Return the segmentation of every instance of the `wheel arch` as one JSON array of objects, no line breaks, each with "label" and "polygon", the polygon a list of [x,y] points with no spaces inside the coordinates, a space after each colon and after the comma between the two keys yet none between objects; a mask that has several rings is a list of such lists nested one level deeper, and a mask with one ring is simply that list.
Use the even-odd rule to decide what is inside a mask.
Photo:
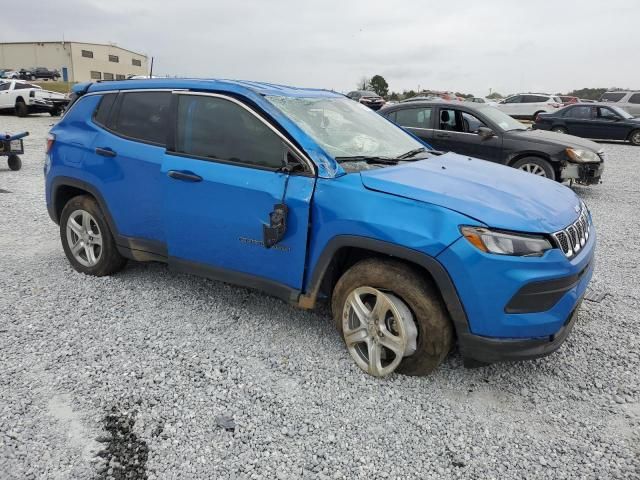
[{"label": "wheel arch", "polygon": [[335,237],[328,242],[318,259],[314,267],[305,293],[301,295],[298,301],[298,305],[303,308],[314,308],[319,293],[326,292],[331,293],[335,284],[342,274],[351,266],[360,260],[373,257],[388,258],[394,258],[410,265],[429,277],[439,292],[458,334],[469,332],[467,317],[456,288],[447,271],[437,259],[418,251],[399,245],[366,237],[346,235],[341,235]]},{"label": "wheel arch", "polygon": [[22,96],[18,96],[15,101],[16,106],[19,103],[23,103],[27,104],[26,103],[23,97]]}]

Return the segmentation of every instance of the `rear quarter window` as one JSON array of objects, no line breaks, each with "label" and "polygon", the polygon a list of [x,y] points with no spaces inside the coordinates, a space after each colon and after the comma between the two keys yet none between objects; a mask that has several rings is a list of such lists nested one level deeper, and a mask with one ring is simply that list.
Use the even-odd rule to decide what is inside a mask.
[{"label": "rear quarter window", "polygon": [[612,102],[619,102],[626,94],[623,92],[608,92],[604,94],[603,94],[601,98],[601,101]]},{"label": "rear quarter window", "polygon": [[630,103],[636,104],[640,104],[640,93],[635,93],[630,97],[629,102]]},{"label": "rear quarter window", "polygon": [[107,126],[110,114],[113,106],[117,97],[117,93],[112,93],[103,95],[94,113],[93,118],[94,122],[102,126]]}]

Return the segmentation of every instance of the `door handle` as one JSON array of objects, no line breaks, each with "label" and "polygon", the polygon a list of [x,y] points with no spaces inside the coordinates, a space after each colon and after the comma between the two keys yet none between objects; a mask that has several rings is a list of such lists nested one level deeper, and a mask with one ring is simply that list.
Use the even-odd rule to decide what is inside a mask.
[{"label": "door handle", "polygon": [[168,176],[174,179],[186,181],[191,182],[198,182],[202,181],[202,177],[191,172],[187,171],[182,171],[170,170],[168,172]]},{"label": "door handle", "polygon": [[449,138],[452,136],[449,134],[438,133],[437,135],[436,133],[436,137],[441,138]]},{"label": "door handle", "polygon": [[106,147],[98,147],[95,149],[95,153],[102,156],[107,157],[114,157],[118,154],[110,148]]}]

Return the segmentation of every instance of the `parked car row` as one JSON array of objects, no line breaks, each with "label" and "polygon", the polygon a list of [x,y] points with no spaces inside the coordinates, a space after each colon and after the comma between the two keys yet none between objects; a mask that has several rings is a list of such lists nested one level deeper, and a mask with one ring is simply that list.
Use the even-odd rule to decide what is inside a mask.
[{"label": "parked car row", "polygon": [[[460,154],[434,151],[401,128],[339,94],[253,82],[173,79],[76,84],[74,104],[48,135],[45,165],[47,209],[59,228],[63,250],[74,269],[92,276],[111,275],[124,267],[127,260],[167,262],[171,269],[259,288],[303,308],[313,308],[320,297],[328,299],[337,329],[357,367],[374,376],[386,376],[395,371],[422,376],[436,369],[456,343],[467,365],[540,357],[556,350],[570,333],[593,270],[596,238],[589,210],[574,192],[544,178]],[[383,114],[436,142],[455,136],[491,143],[507,159],[519,137],[535,137],[547,143],[549,158],[564,148],[545,138],[556,133],[528,132],[516,121],[492,107],[463,102],[413,102],[395,105]],[[578,171],[592,145],[584,141],[571,148],[576,159],[560,159],[547,176],[568,173],[569,163]]]},{"label": "parked car row", "polygon": [[61,76],[58,70],[53,70],[43,67],[35,67],[27,69],[23,68],[19,70],[8,69],[0,71],[0,78],[8,79],[35,80],[41,79],[46,80],[59,80]]}]

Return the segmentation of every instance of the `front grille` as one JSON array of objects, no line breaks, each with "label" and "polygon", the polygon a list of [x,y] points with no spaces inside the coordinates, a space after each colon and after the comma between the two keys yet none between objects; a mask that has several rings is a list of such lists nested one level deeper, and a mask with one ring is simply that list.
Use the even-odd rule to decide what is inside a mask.
[{"label": "front grille", "polygon": [[586,244],[589,238],[591,226],[588,212],[586,206],[582,203],[580,213],[578,219],[573,223],[562,230],[556,232],[552,235],[556,241],[557,245],[563,252],[566,256],[570,258],[576,255]]}]

